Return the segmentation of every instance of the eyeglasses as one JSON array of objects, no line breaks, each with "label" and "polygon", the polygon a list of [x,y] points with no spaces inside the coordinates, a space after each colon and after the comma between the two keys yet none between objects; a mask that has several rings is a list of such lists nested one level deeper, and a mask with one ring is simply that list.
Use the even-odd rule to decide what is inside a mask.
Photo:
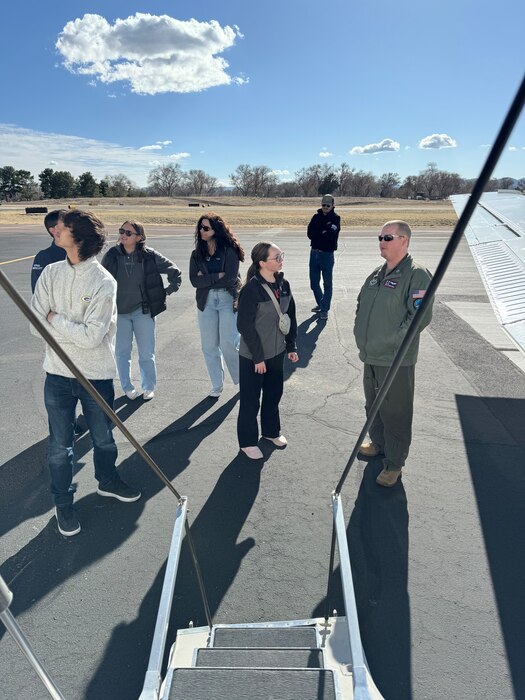
[{"label": "eyeglasses", "polygon": [[332,204],[321,204],[322,208],[331,208],[332,206]]},{"label": "eyeglasses", "polygon": [[211,226],[201,225],[200,228],[200,230],[202,230],[206,232],[213,230]]},{"label": "eyeglasses", "polygon": [[120,228],[119,231],[119,235],[123,235],[129,237],[130,237],[133,235],[139,235],[134,231],[130,231],[126,229]]},{"label": "eyeglasses", "polygon": [[395,235],[391,234],[387,234],[383,235],[379,235],[378,238],[379,241],[391,242],[394,238],[404,238],[404,236]]},{"label": "eyeglasses", "polygon": [[268,258],[267,261],[268,261],[272,260],[278,262],[282,262],[284,259],[284,252],[282,252],[278,254],[273,258]]}]

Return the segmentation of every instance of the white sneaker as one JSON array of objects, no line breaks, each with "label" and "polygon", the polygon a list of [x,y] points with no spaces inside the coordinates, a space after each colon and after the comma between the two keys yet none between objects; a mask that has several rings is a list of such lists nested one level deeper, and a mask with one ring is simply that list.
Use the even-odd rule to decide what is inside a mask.
[{"label": "white sneaker", "polygon": [[259,459],[263,458],[263,454],[259,448],[260,447],[254,446],[251,446],[247,447],[241,447],[240,449],[251,459]]},{"label": "white sneaker", "polygon": [[129,400],[134,400],[139,396],[139,392],[135,389],[131,389],[133,390],[127,391],[126,390],[125,394]]},{"label": "white sneaker", "polygon": [[155,395],[153,390],[147,390],[143,392],[143,399],[146,401],[153,399]]},{"label": "white sneaker", "polygon": [[275,438],[265,437],[263,438],[270,441],[277,447],[282,448],[286,447],[288,443],[286,438],[282,435],[279,436]]},{"label": "white sneaker", "polygon": [[211,398],[219,398],[222,393],[223,389],[222,387],[220,388],[211,390],[208,395]]}]

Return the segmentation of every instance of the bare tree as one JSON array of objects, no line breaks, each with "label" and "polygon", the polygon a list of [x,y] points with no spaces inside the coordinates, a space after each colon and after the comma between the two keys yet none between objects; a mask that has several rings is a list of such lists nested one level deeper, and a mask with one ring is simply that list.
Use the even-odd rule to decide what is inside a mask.
[{"label": "bare tree", "polygon": [[182,187],[185,193],[189,195],[197,195],[199,196],[208,194],[215,190],[217,186],[217,178],[213,177],[202,170],[197,169],[193,169],[182,174]]},{"label": "bare tree", "polygon": [[278,178],[269,167],[264,165],[254,166],[250,166],[246,164],[240,164],[230,176],[232,183],[235,188],[236,192],[242,196],[265,197],[272,196],[278,183]]},{"label": "bare tree", "polygon": [[355,169],[351,168],[347,163],[343,162],[340,166],[338,171],[339,189],[339,194],[343,196],[349,195],[351,190],[352,180]]},{"label": "bare tree", "polygon": [[385,173],[380,177],[378,182],[379,190],[379,196],[383,198],[388,198],[393,197],[396,195],[401,182],[399,175],[396,173],[388,172],[390,173]]},{"label": "bare tree", "polygon": [[107,184],[107,196],[118,197],[122,197],[129,196],[132,191],[138,187],[136,185],[127,175],[120,173],[115,175],[107,175],[104,179]]},{"label": "bare tree", "polygon": [[176,194],[180,187],[182,179],[182,170],[179,163],[168,163],[170,164],[156,166],[148,175],[148,182],[154,195],[171,197]]}]

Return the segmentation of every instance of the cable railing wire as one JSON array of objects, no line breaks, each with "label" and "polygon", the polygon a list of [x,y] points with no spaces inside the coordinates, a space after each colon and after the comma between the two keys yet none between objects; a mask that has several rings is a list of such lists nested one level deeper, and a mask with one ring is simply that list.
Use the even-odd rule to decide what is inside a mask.
[{"label": "cable railing wire", "polygon": [[[83,374],[35,314],[4,273],[0,269],[0,284],[15,304],[72,373],[83,387],[126,438],[157,476],[177,499],[178,503],[182,505],[182,497],[165,474],[128,429],[119,417],[107,403],[87,378]],[[186,519],[185,524],[185,530],[192,560],[197,578],[208,626],[212,628],[212,620],[208,601],[201,572],[188,522]]]},{"label": "cable railing wire", "polygon": [[[503,150],[522,111],[525,101],[525,75],[509,109],[470,196],[459,218],[420,306],[414,316],[401,345],[369,411],[366,421],[359,435],[340,479],[333,493],[338,498],[357,455],[370,427],[380,408],[385,396],[391,385],[406,353],[418,331],[425,312],[431,303],[462,237],[468,223],[500,157]],[[332,538],[328,579],[330,583],[332,575],[335,555],[335,523],[332,529]],[[327,600],[326,611],[329,611],[329,601]]]}]

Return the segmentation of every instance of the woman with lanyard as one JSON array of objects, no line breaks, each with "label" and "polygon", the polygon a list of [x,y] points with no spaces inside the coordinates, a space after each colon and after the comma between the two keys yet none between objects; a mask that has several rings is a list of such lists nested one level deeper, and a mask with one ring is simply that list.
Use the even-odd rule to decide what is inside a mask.
[{"label": "woman with lanyard", "polygon": [[[157,379],[155,355],[155,317],[166,309],[166,295],[177,291],[181,283],[181,272],[175,264],[152,248],[145,246],[146,236],[143,225],[137,221],[127,220],[120,226],[118,243],[106,253],[102,260],[102,264],[117,280],[117,324],[115,353],[120,383],[127,397],[133,401],[141,394],[133,386],[130,375],[133,335],[137,343],[142,392],[144,401],[153,399]],[[165,288],[160,274],[167,274],[168,286]]]},{"label": "woman with lanyard", "polygon": [[196,289],[196,298],[202,350],[211,382],[210,398],[218,398],[223,390],[224,375],[223,358],[227,366],[234,385],[239,384],[239,334],[237,330],[235,312],[240,281],[239,276],[239,263],[244,260],[244,251],[239,242],[222,218],[216,214],[210,213],[200,217],[195,229],[195,248],[191,255],[189,272],[190,282]]},{"label": "woman with lanyard", "polygon": [[295,305],[289,285],[281,271],[285,254],[272,242],[260,242],[253,249],[251,255],[252,262],[239,297],[237,325],[241,335],[239,364],[240,368],[240,402],[237,429],[240,448],[250,459],[259,459],[264,456],[258,446],[259,435],[257,417],[261,405],[261,429],[263,438],[272,442],[276,447],[283,448],[288,444],[281,432],[279,404],[283,392],[284,372],[284,356],[294,363],[299,359],[296,350],[297,327]]}]

